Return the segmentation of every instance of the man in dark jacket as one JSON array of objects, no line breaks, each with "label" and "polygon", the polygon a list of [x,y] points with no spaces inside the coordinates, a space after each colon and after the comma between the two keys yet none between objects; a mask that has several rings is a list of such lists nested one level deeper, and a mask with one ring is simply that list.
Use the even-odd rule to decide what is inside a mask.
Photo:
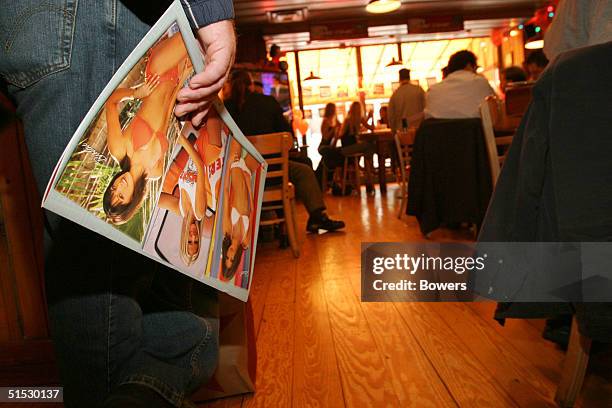
[{"label": "man in dark jacket", "polygon": [[[483,242],[606,242],[612,240],[612,190],[609,182],[612,178],[612,139],[610,135],[612,104],[610,97],[612,93],[612,42],[578,49],[560,55],[541,76],[534,89],[532,102],[514,139],[498,181],[479,238]],[[596,340],[609,341],[612,337],[612,308],[610,304],[592,303],[565,304],[551,303],[508,303],[500,305],[496,314],[497,318],[516,317],[537,318],[558,316],[576,311],[581,332]],[[497,290],[503,290],[527,279],[518,273],[500,278]],[[554,289],[555,270],[550,269],[543,285]]]},{"label": "man in dark jacket", "polygon": [[[291,127],[283,115],[282,109],[278,102],[272,97],[253,92],[250,89],[252,83],[249,73],[243,70],[233,71],[230,77],[231,97],[225,101],[227,109],[245,135],[250,136],[279,132],[287,132],[292,133]],[[314,234],[320,230],[334,231],[345,227],[344,222],[330,219],[326,213],[326,208],[321,190],[311,166],[290,159],[289,164],[289,179],[295,186],[297,196],[304,204],[309,214],[306,230]]]}]

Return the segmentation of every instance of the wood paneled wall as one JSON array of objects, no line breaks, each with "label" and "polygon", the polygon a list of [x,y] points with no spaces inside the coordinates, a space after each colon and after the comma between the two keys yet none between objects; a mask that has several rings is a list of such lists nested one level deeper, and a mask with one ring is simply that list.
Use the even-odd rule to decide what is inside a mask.
[{"label": "wood paneled wall", "polygon": [[0,385],[20,385],[52,383],[57,381],[52,346],[49,336],[44,288],[42,231],[43,227],[42,212],[25,145],[21,124],[14,115],[14,111],[8,99],[0,93],[0,107],[3,119],[0,123],[0,338]]}]

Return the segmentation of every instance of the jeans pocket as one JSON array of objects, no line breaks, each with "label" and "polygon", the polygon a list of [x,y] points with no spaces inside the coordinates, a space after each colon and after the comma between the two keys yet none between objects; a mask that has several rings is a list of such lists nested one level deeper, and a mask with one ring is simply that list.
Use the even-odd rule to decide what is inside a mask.
[{"label": "jeans pocket", "polygon": [[29,0],[9,1],[1,1],[0,26],[0,74],[7,82],[20,88],[24,88],[33,84],[48,75],[67,69],[70,65],[77,7],[78,0],[49,0],[43,1]]}]

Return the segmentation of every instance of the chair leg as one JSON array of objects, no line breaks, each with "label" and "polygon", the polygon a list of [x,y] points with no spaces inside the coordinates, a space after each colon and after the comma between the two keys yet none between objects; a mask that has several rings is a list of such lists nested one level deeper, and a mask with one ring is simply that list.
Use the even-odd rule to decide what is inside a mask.
[{"label": "chair leg", "polygon": [[321,178],[322,182],[321,189],[322,193],[326,193],[328,188],[328,170],[324,163],[321,163],[322,169],[322,176]]},{"label": "chair leg", "polygon": [[361,192],[361,177],[360,172],[361,174],[359,163],[359,157],[355,157],[353,160],[354,164],[354,185],[358,196]]},{"label": "chair leg", "polygon": [[294,200],[284,199],[283,204],[285,215],[285,222],[290,244],[294,257],[297,258],[300,256],[299,246],[297,240],[297,233],[295,213],[294,204]]},{"label": "chair leg", "polygon": [[569,408],[573,407],[582,387],[583,382],[587,367],[591,343],[590,339],[580,334],[575,316],[572,322],[569,345],[563,364],[562,372],[562,376],[556,392],[555,400],[560,408]]},{"label": "chair leg", "polygon": [[346,186],[348,167],[348,162],[349,158],[347,157],[345,157],[343,168],[342,183],[342,194],[345,195],[346,193]]},{"label": "chair leg", "polygon": [[368,159],[365,155],[364,158],[364,163],[365,167],[366,181],[367,185],[374,187],[374,182],[373,175],[374,173],[373,160],[372,158]]},{"label": "chair leg", "polygon": [[401,187],[400,206],[398,214],[398,219],[402,219],[403,214],[404,214],[406,209],[405,208],[407,205],[407,197],[406,184],[402,181]]}]

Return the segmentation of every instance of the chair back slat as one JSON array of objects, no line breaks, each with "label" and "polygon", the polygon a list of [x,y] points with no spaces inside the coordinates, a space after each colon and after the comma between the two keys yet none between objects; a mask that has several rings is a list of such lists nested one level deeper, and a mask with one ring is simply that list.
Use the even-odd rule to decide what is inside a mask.
[{"label": "chair back slat", "polygon": [[527,83],[519,86],[510,87],[505,90],[505,110],[507,115],[510,116],[520,117],[524,115],[531,100],[532,99],[533,83]]},{"label": "chair back slat", "polygon": [[279,132],[277,133],[271,133],[248,137],[249,140],[263,156],[270,155],[281,155],[284,151],[288,156],[288,151],[290,147],[289,143],[288,143],[291,138],[290,132]]},{"label": "chair back slat", "polygon": [[287,189],[289,181],[288,176],[289,150],[291,146],[292,138],[291,134],[287,132],[280,132],[253,136],[249,136],[248,139],[266,160],[268,164],[268,169],[266,177],[266,186],[282,186],[283,190]]},{"label": "chair back slat", "polygon": [[486,146],[492,183],[493,187],[495,187],[500,171],[499,159],[495,139],[493,124],[491,117],[490,109],[491,103],[490,99],[496,99],[493,97],[488,97],[480,104],[480,112],[484,137],[485,137],[485,146]]}]

